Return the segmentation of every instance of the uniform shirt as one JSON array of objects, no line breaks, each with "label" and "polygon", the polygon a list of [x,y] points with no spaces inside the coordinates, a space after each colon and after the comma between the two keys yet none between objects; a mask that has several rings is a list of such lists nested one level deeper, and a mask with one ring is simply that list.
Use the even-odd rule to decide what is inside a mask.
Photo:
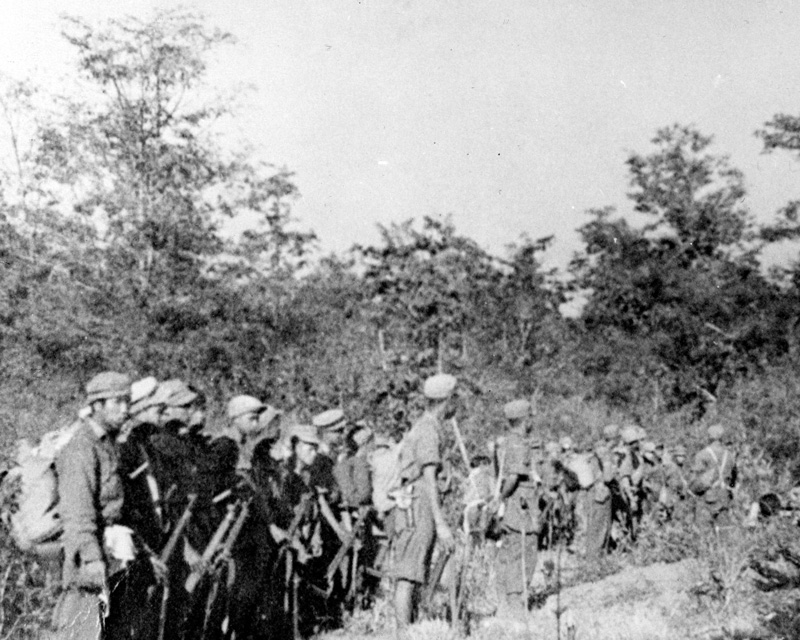
[{"label": "uniform shirt", "polygon": [[431,465],[438,467],[441,463],[441,442],[439,434],[437,419],[431,414],[426,412],[418,419],[404,437],[401,445],[400,456],[401,480],[403,484],[413,484],[422,477],[424,467]]},{"label": "uniform shirt", "polygon": [[119,520],[123,503],[123,488],[118,472],[118,454],[112,437],[99,425],[90,418],[85,418],[81,423],[70,440],[57,456],[56,465],[59,487],[59,511],[64,531],[63,535],[65,554],[65,576],[80,564],[104,559],[102,544],[103,529]]},{"label": "uniform shirt", "polygon": [[620,479],[625,478],[629,478],[632,487],[636,488],[641,484],[643,475],[643,461],[640,453],[635,453],[629,448],[618,468],[618,474]]},{"label": "uniform shirt", "polygon": [[505,526],[516,531],[532,531],[534,526],[532,518],[537,505],[538,496],[534,479],[532,451],[530,444],[524,436],[516,431],[511,431],[503,442],[505,477],[519,476],[519,482],[512,495],[507,498],[503,522]]},{"label": "uniform shirt", "polygon": [[699,492],[703,493],[707,501],[722,500],[729,496],[729,491],[735,484],[737,473],[735,455],[718,442],[714,442],[695,455],[692,471],[694,481]]},{"label": "uniform shirt", "polygon": [[685,498],[690,494],[688,478],[685,469],[672,462],[664,464],[664,473],[665,487],[669,490],[670,494],[680,498]]},{"label": "uniform shirt", "polygon": [[370,504],[372,491],[369,464],[363,456],[353,455],[348,455],[340,458],[334,467],[334,473],[341,491],[343,505],[352,508]]}]

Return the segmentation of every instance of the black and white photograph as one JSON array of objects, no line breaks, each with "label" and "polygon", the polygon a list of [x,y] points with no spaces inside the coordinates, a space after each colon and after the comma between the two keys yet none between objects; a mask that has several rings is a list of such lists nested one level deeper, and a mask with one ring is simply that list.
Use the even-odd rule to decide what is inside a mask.
[{"label": "black and white photograph", "polygon": [[0,640],[799,640],[800,621],[800,3],[784,0],[10,0],[0,3]]}]

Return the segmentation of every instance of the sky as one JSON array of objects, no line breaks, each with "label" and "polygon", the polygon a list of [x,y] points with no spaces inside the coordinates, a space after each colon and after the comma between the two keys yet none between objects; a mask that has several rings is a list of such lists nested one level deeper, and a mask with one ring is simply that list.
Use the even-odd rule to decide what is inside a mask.
[{"label": "sky", "polygon": [[[800,115],[800,2],[772,0],[596,0],[543,2],[535,0],[200,0],[179,5],[205,13],[209,24],[231,32],[238,43],[217,53],[210,67],[209,84],[217,88],[253,87],[237,93],[238,116],[229,127],[230,144],[248,143],[259,157],[291,170],[302,195],[293,207],[300,226],[317,232],[323,251],[339,251],[378,239],[376,225],[429,216],[451,215],[458,230],[497,254],[525,233],[532,237],[557,236],[546,263],[563,267],[580,244],[575,230],[587,220],[586,209],[614,204],[622,214],[630,211],[625,160],[629,152],[647,152],[656,129],[673,123],[690,124],[715,137],[714,152],[730,154],[732,164],[745,172],[750,210],[760,222],[770,220],[782,203],[800,196],[800,162],[787,154],[764,155],[753,133],[778,111]],[[63,12],[98,21],[127,14],[148,17],[154,7],[179,6],[167,0],[29,0],[0,3],[0,72],[15,78],[28,77],[56,85],[73,74],[74,56],[59,34],[58,16]],[[796,248],[777,253],[777,259],[797,256]]]}]

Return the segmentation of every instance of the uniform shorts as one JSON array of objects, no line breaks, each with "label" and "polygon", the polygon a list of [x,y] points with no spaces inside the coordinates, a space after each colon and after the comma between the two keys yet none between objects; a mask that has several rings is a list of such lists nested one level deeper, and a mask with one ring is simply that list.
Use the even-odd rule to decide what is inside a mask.
[{"label": "uniform shorts", "polygon": [[421,584],[426,582],[429,564],[435,541],[435,527],[433,513],[430,504],[421,487],[416,487],[416,494],[412,501],[412,507],[408,510],[395,507],[393,511],[395,529],[393,542],[394,556],[394,575],[398,579]]}]

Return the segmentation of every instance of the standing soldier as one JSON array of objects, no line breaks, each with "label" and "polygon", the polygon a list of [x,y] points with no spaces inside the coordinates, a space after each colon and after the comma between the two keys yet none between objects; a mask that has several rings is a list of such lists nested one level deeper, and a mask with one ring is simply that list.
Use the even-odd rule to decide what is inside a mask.
[{"label": "standing soldier", "polygon": [[682,445],[677,445],[672,452],[669,461],[664,465],[665,475],[665,484],[661,501],[666,511],[668,519],[680,522],[687,521],[689,514],[691,492],[689,488],[688,474],[685,463],[687,454],[686,447]]},{"label": "standing soldier", "polygon": [[[107,371],[92,378],[86,387],[89,416],[80,419],[76,431],[56,458],[56,468],[59,480],[59,511],[63,524],[63,538],[64,560],[62,576],[64,590],[57,606],[54,624],[57,633],[66,637],[82,631],[74,626],[81,624],[76,617],[80,615],[100,633],[100,610],[96,607],[87,618],[86,611],[79,608],[87,602],[80,591],[109,595],[109,578],[116,568],[113,556],[106,551],[110,533],[121,516],[123,500],[123,488],[118,472],[118,454],[115,439],[127,417],[131,382],[126,375]],[[109,633],[125,623],[125,612],[116,610],[112,601],[111,614],[106,622]]]},{"label": "standing soldier", "polygon": [[592,468],[594,481],[589,493],[587,504],[587,530],[585,550],[588,558],[597,559],[608,543],[611,530],[612,516],[612,494],[616,480],[616,467],[613,456],[612,447],[618,436],[618,427],[612,424],[605,427],[603,431],[603,437],[595,443],[590,460]]},{"label": "standing soldier", "polygon": [[415,588],[426,583],[429,564],[436,539],[440,540],[446,551],[451,552],[454,547],[454,539],[443,513],[437,487],[437,470],[441,463],[441,422],[455,415],[454,393],[457,383],[455,376],[440,374],[428,378],[423,385],[423,394],[426,400],[426,410],[404,436],[400,451],[400,487],[395,493],[394,541],[396,585],[394,603],[398,626],[403,628],[412,622]]},{"label": "standing soldier", "polygon": [[665,473],[661,458],[658,453],[658,449],[656,443],[652,441],[644,441],[642,445],[642,482],[640,495],[642,516],[663,520],[664,514],[661,510],[659,498],[665,483]]},{"label": "standing soldier", "polygon": [[620,434],[623,445],[621,449],[622,455],[618,467],[618,474],[620,493],[624,504],[625,518],[624,525],[631,537],[635,541],[640,514],[640,495],[643,473],[643,464],[640,451],[640,442],[642,438],[642,429],[635,425],[627,425],[621,430]]},{"label": "standing soldier", "polygon": [[[530,437],[532,427],[530,402],[524,400],[515,400],[504,405],[504,414],[508,422],[508,433],[500,449],[500,456],[503,461],[504,475],[499,500],[506,503],[502,523],[502,537],[497,556],[497,572],[498,586],[505,598],[501,603],[501,609],[509,616],[521,616],[527,609],[527,604],[524,600],[536,565],[540,524],[538,516],[538,489],[532,461]],[[496,503],[490,511],[496,511]]]},{"label": "standing soldier", "polygon": [[709,444],[695,456],[692,471],[691,489],[697,495],[695,517],[696,523],[702,527],[711,527],[719,534],[721,528],[726,528],[732,525],[730,511],[732,500],[732,492],[737,480],[736,455],[721,442],[725,432],[723,425],[716,424],[709,427],[707,431]]}]

